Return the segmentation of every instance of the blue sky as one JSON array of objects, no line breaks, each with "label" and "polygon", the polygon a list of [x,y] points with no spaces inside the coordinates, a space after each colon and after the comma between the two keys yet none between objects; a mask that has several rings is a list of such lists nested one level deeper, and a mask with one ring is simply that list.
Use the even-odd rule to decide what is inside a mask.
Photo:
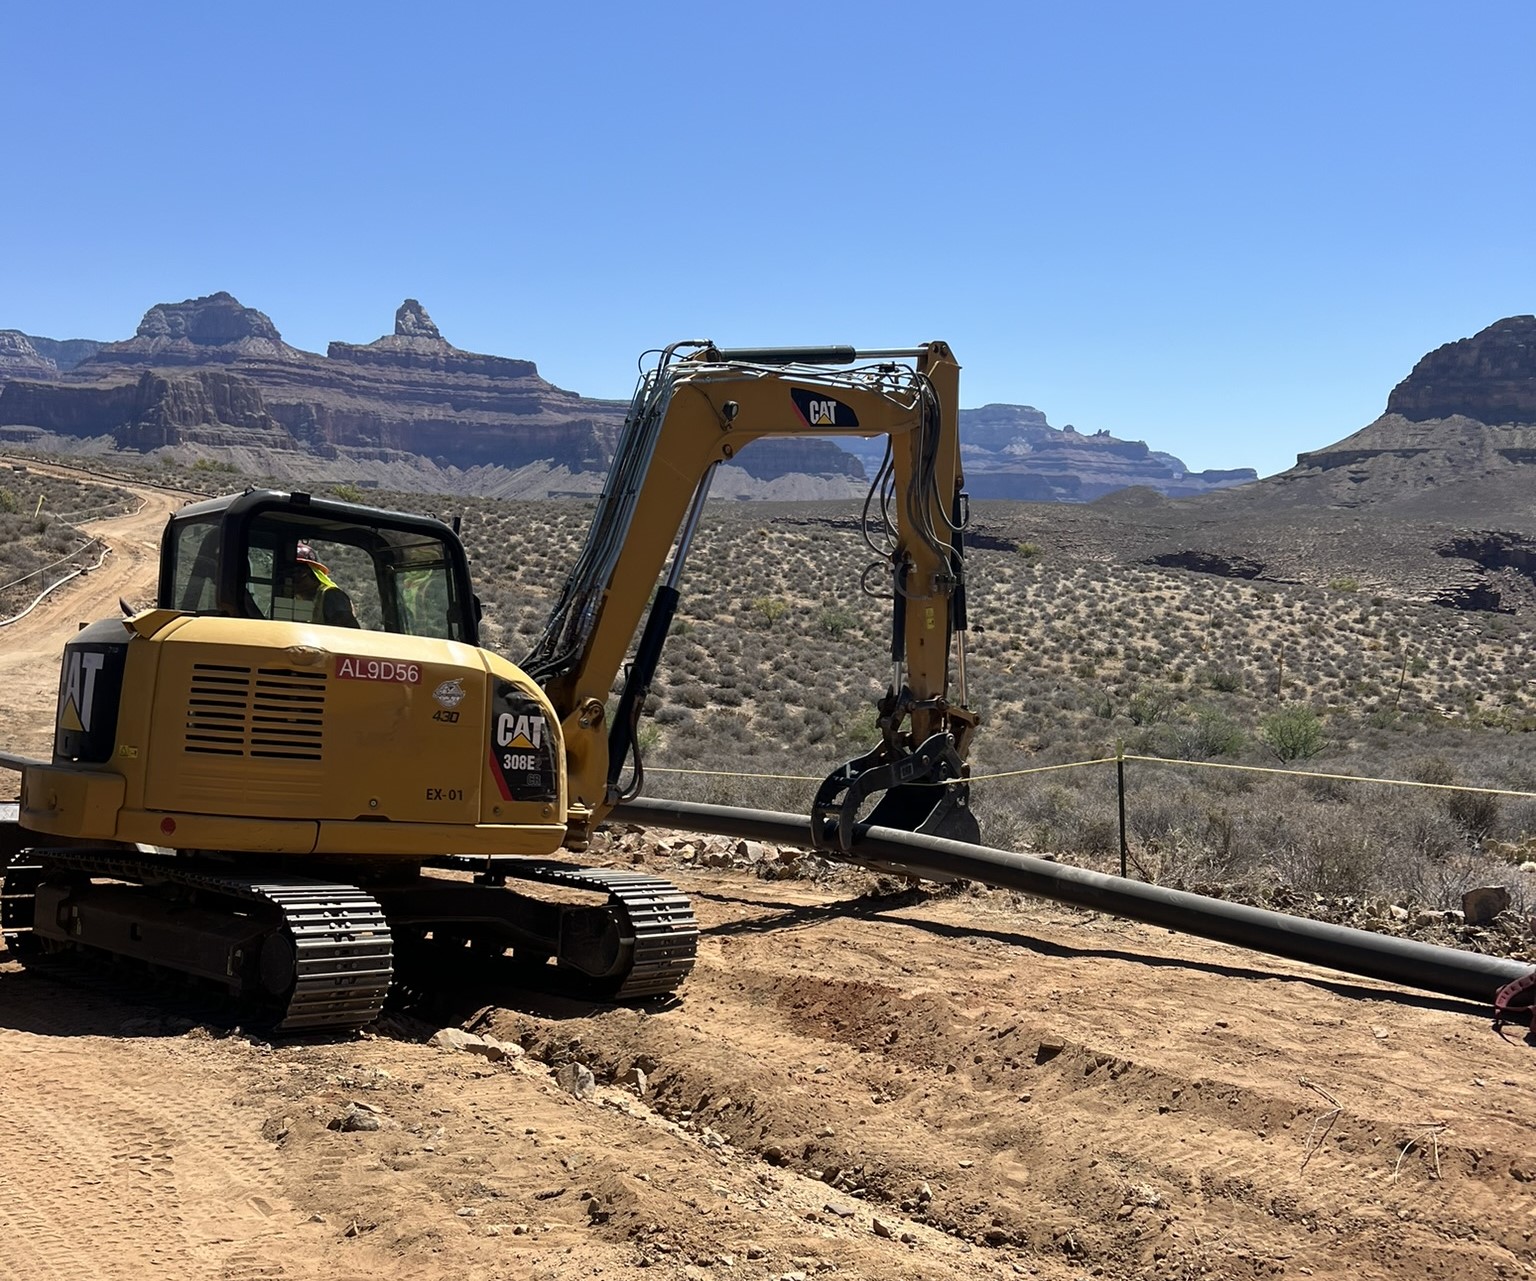
[{"label": "blue sky", "polygon": [[842,3],[699,6],[384,3],[9,5],[0,25],[7,53],[0,102],[9,140],[0,203],[0,326],[52,337],[128,338],[149,305],[225,290],[269,315],[291,344],[315,351],[388,333],[401,299],[417,297],[458,347],[532,359],[552,382],[590,396],[627,397],[642,349],[706,336],[724,345],[827,343],[885,346],[946,338],[964,365],[962,403],[1033,403],[1055,424],[1146,440],[1196,468],[1253,466],[1268,474],[1370,422],[1421,354],[1509,315],[1536,312],[1536,5],[1396,3]]}]

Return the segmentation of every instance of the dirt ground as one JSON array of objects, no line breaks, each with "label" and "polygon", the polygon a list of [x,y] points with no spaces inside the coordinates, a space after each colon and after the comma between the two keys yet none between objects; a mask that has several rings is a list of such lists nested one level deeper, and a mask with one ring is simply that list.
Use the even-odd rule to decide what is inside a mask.
[{"label": "dirt ground", "polygon": [[[693,897],[703,930],[698,964],[673,1003],[638,1010],[486,989],[449,993],[435,1010],[390,1015],[373,1031],[325,1041],[267,1041],[224,1026],[187,995],[145,994],[132,981],[0,956],[0,1278],[185,1278],[775,1278],[1506,1278],[1536,1276],[1536,1049],[1476,1008],[997,891],[880,896],[866,873],[779,880],[686,860],[666,834],[625,832],[607,843],[610,857],[668,874]],[[46,753],[59,645],[80,620],[115,612],[117,595],[147,599],[159,526],[175,497],[149,494],[143,513],[99,528],[115,549],[104,570],[0,636],[0,749]],[[465,1026],[506,1046],[502,1059],[428,1043],[438,1026]]]}]

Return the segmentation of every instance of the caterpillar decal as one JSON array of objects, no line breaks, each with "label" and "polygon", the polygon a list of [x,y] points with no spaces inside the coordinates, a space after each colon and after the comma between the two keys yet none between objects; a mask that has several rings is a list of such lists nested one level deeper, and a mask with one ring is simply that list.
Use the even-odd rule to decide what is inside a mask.
[{"label": "caterpillar decal", "polygon": [[493,772],[503,799],[511,801],[554,801],[558,796],[554,743],[540,703],[511,685],[503,683],[497,689],[492,702],[490,756]]},{"label": "caterpillar decal", "polygon": [[857,415],[851,407],[821,391],[792,387],[790,391],[793,402],[803,422],[812,428],[831,427],[845,428],[859,426]]},{"label": "caterpillar decal", "polygon": [[127,647],[121,624],[112,619],[86,628],[66,645],[60,678],[54,751],[56,761],[104,762],[113,756]]}]

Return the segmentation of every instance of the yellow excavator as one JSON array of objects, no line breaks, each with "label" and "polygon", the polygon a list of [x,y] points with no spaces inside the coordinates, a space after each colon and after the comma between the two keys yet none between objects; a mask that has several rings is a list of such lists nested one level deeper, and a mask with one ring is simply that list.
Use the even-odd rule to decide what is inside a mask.
[{"label": "yellow excavator", "polygon": [[491,955],[558,967],[604,999],[652,998],[672,992],[692,967],[698,931],[689,902],[673,884],[638,872],[586,868],[556,854],[585,850],[595,826],[644,779],[637,723],[676,610],[683,570],[716,467],[762,436],[887,437],[886,454],[864,506],[864,536],[879,555],[864,583],[892,600],[891,677],[877,710],[881,741],[831,773],[812,804],[815,840],[845,851],[867,801],[878,825],[975,840],[964,764],[977,717],[965,706],[963,529],[966,519],[958,436],[958,366],[945,343],[862,352],[850,347],[723,349],[699,340],[666,346],[639,380],[586,541],[538,641],[520,665],[479,646],[479,605],[456,529],[437,520],[295,493],[255,490],[185,506],[166,525],[156,607],[85,626],[64,648],[52,761],[24,763],[18,826],[9,825],[0,917],[10,948],[95,949],[212,980],[280,1030],[361,1027],[379,1014],[398,958],[423,954]]}]

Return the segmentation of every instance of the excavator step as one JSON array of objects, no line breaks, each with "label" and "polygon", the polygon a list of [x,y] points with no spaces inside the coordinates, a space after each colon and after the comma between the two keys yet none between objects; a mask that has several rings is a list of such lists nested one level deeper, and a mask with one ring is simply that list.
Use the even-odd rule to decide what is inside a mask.
[{"label": "excavator step", "polygon": [[41,867],[30,851],[14,853],[7,861],[0,875],[0,933],[8,952],[23,951],[30,945],[35,911],[35,895],[41,874]]}]

